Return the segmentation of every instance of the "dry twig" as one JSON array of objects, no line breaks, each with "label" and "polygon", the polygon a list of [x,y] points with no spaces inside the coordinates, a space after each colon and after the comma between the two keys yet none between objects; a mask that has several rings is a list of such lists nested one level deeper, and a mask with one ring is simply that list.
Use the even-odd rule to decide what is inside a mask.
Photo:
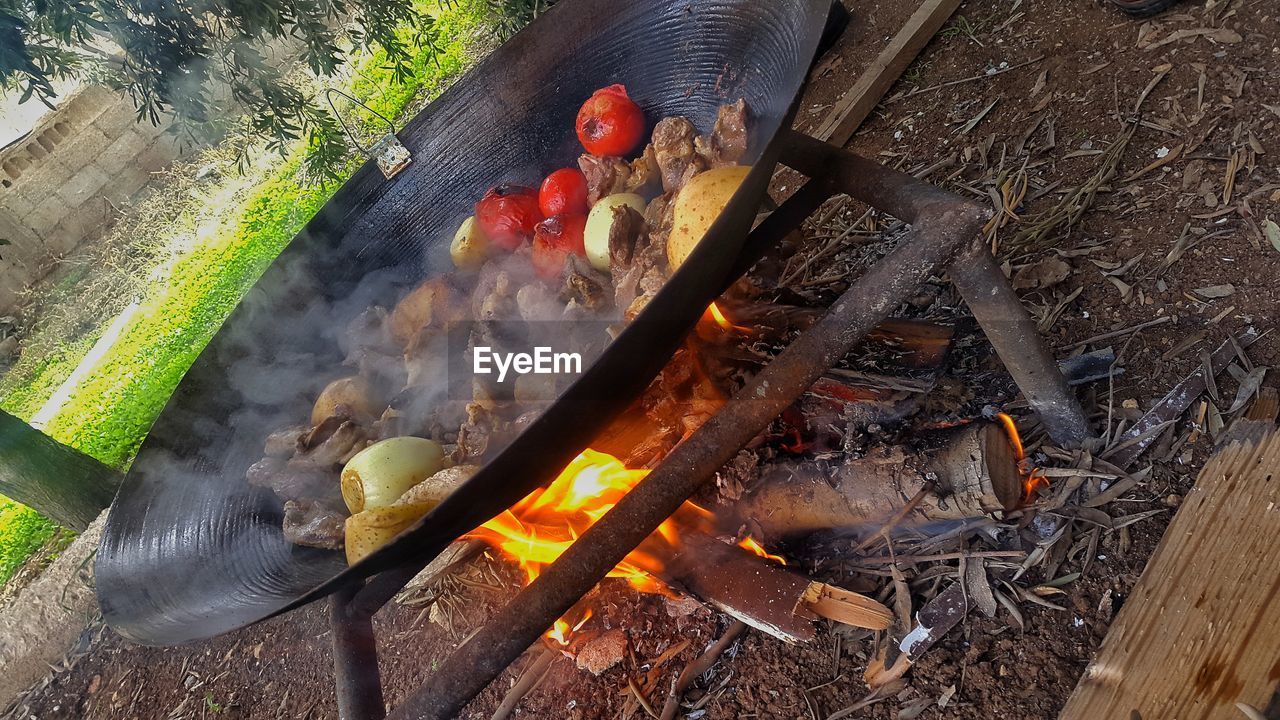
[{"label": "dry twig", "polygon": [[746,625],[740,621],[736,621],[725,632],[719,640],[711,646],[698,658],[684,669],[675,681],[669,693],[660,716],[661,720],[673,720],[679,708],[680,698],[696,678],[707,672],[745,629]]}]

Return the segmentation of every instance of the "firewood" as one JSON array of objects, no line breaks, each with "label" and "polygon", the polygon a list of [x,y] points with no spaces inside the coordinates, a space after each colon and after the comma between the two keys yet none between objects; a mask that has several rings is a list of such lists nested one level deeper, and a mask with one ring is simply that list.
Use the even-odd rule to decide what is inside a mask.
[{"label": "firewood", "polygon": [[1180,507],[1140,579],[1110,629],[1094,662],[1089,666],[1060,716],[1062,720],[1092,720],[1096,718],[1200,718],[1228,720],[1242,717],[1236,703],[1266,708],[1275,688],[1280,650],[1280,606],[1275,597],[1280,584],[1280,565],[1275,558],[1275,539],[1280,533],[1280,484],[1274,475],[1280,462],[1280,432],[1272,432],[1260,442],[1235,443],[1209,461]]},{"label": "firewood", "polygon": [[874,599],[820,582],[740,548],[697,533],[682,535],[682,547],[668,562],[662,574],[666,580],[732,617],[774,637],[789,642],[803,642],[814,638],[814,620],[824,618],[861,628],[880,630],[888,628],[893,620],[892,612]]},{"label": "firewood", "polygon": [[[929,321],[897,318],[890,318],[877,326],[867,337],[864,347],[867,352],[893,352],[902,366],[915,369],[936,368],[942,365],[954,339],[954,328]],[[735,324],[748,327],[754,335],[766,339],[779,338],[788,332],[808,329],[827,309],[803,307],[774,303],[737,304],[726,308],[726,313]]]},{"label": "firewood", "polygon": [[608,425],[591,444],[592,448],[619,458],[629,468],[647,467],[664,456],[682,437],[677,417],[667,422],[660,422],[652,418],[637,405]]},{"label": "firewood", "polygon": [[820,531],[857,530],[875,532],[932,482],[937,490],[926,494],[897,524],[915,526],[934,521],[966,519],[1016,509],[1023,499],[1023,485],[1012,447],[1000,427],[984,423],[969,426],[955,433],[941,449],[932,453],[919,453],[898,447],[882,448],[865,457],[849,461],[836,470],[834,481],[813,463],[779,463],[765,472],[761,487],[734,507],[733,519],[773,540],[801,536]]}]

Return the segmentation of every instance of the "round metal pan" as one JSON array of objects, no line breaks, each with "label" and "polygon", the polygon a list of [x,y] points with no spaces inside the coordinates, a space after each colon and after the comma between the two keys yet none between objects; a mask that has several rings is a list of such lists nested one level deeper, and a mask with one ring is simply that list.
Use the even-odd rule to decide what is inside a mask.
[{"label": "round metal pan", "polygon": [[[185,377],[145,442],[113,505],[97,556],[96,583],[104,617],[115,630],[141,644],[172,644],[212,637],[320,598],[342,584],[415,559],[431,558],[451,542],[550,479],[642,391],[723,286],[748,231],[776,160],[775,135],[790,122],[791,109],[806,76],[826,20],[829,0],[694,0],[670,1],[563,0],[457,82],[398,134],[413,155],[412,164],[389,183],[368,162],[299,234],[255,286]],[[755,169],[703,242],[642,313],[555,403],[453,496],[391,544],[349,569],[339,553],[296,547],[282,537],[282,505],[271,491],[250,486],[244,476],[270,431],[304,420],[319,389],[341,371],[341,333],[348,320],[372,304],[391,305],[412,283],[450,269],[447,248],[454,229],[488,187],[507,180],[533,185],[551,169],[573,165],[581,150],[572,129],[578,107],[596,88],[623,82],[651,121],[680,114],[709,131],[720,105],[744,97],[751,114],[751,155]]]}]

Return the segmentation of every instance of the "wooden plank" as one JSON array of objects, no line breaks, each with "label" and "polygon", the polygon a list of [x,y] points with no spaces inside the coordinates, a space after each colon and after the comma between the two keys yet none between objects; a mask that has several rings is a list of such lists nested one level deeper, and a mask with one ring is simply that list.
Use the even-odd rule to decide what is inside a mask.
[{"label": "wooden plank", "polygon": [[1280,537],[1280,432],[1273,431],[1259,443],[1234,443],[1209,461],[1169,527],[1139,581],[1060,716],[1060,720],[1130,719],[1237,720],[1245,717],[1235,705],[1241,702],[1258,709],[1266,708],[1280,680],[1280,565],[1275,538]]},{"label": "wooden plank", "polygon": [[839,146],[845,145],[892,86],[959,6],[962,0],[925,0],[900,31],[861,76],[857,82],[834,106],[822,123],[812,134],[817,138]]}]

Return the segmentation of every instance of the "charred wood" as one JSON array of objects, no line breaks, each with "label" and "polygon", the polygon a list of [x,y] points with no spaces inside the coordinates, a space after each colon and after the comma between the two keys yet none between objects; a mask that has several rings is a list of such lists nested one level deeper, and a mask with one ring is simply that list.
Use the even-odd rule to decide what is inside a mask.
[{"label": "charred wood", "polygon": [[776,638],[789,642],[809,642],[815,635],[814,622],[822,617],[858,627],[879,630],[887,629],[893,620],[892,611],[873,599],[817,581],[803,574],[743,549],[697,533],[682,536],[680,550],[670,558],[661,575],[673,585],[685,590],[728,615]]}]

